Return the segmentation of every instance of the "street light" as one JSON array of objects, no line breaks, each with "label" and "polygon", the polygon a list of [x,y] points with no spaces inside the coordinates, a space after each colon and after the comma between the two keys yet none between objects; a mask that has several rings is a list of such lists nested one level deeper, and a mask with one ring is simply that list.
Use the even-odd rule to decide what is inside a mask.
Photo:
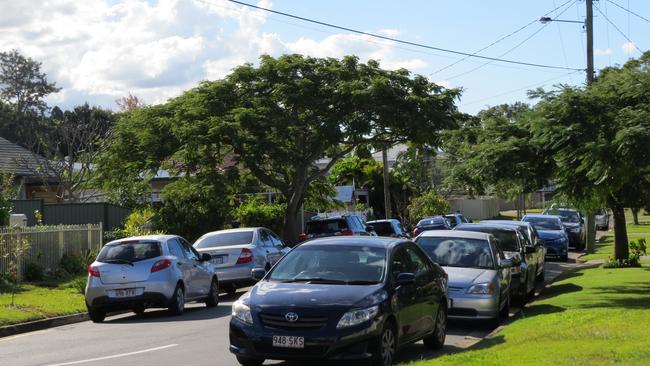
[{"label": "street light", "polygon": [[553,19],[549,17],[542,17],[538,20],[543,24],[546,24],[550,22],[558,22],[573,23],[584,24],[584,22],[580,21],[569,20]]}]

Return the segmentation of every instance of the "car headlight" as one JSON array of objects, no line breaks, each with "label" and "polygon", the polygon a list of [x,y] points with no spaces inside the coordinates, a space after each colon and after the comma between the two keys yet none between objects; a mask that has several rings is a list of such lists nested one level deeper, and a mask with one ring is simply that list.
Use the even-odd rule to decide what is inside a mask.
[{"label": "car headlight", "polygon": [[494,292],[494,287],[491,281],[490,283],[483,283],[472,285],[467,291],[468,294],[492,295]]},{"label": "car headlight", "polygon": [[379,304],[371,307],[364,309],[350,311],[345,313],[341,318],[337,325],[337,329],[345,328],[357,325],[370,320],[374,318],[378,314],[379,310]]},{"label": "car headlight", "polygon": [[233,303],[232,308],[232,317],[233,317],[252,326],[253,322],[252,315],[249,306],[245,304],[240,300],[238,300]]}]

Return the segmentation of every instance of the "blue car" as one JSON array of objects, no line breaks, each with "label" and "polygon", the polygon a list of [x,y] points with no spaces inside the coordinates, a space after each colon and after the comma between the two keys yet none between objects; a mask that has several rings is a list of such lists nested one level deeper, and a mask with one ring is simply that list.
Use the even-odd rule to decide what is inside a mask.
[{"label": "blue car", "polygon": [[521,221],[527,222],[531,223],[538,233],[540,238],[543,240],[546,250],[546,258],[556,258],[566,262],[568,258],[569,239],[566,233],[566,230],[559,216],[538,214],[530,214],[524,216]]},{"label": "blue car", "polygon": [[379,237],[330,237],[303,242],[287,254],[265,275],[262,269],[254,270],[254,274],[265,277],[233,304],[230,326],[230,349],[241,365],[261,365],[265,359],[294,360],[370,360],[372,365],[385,366],[391,365],[400,347],[422,339],[427,347],[438,349],[443,346],[446,332],[448,303],[447,292],[448,276],[441,267],[435,263],[414,243],[408,240]]}]

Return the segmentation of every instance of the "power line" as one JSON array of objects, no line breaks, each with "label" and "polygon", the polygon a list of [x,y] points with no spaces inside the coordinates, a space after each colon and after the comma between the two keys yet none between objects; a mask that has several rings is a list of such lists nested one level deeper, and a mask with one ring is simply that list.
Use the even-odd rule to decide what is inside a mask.
[{"label": "power line", "polygon": [[[538,29],[533,33],[523,40],[497,57],[500,58],[508,54],[516,49],[525,43],[536,35],[544,29],[548,23],[545,23]],[[464,76],[480,69],[488,65],[494,61],[489,61],[476,67],[464,72],[451,76],[445,80],[451,80],[460,77]],[[560,16],[570,8],[577,0],[571,0],[572,4],[571,4],[561,12],[556,15],[556,18]],[[565,2],[562,6],[564,6],[569,2]],[[569,69],[568,67],[564,69]]]},{"label": "power line", "polygon": [[635,43],[630,40],[628,36],[627,36],[608,18],[599,8],[599,7],[594,4],[594,6],[599,13],[604,17],[606,21],[614,27],[619,33],[620,34],[631,44],[642,54],[643,54],[643,52]]},{"label": "power line", "polygon": [[408,45],[432,50],[455,54],[465,56],[506,63],[550,69],[557,69],[575,71],[584,71],[583,69],[563,67],[564,66],[549,65],[526,62],[476,55],[464,52],[427,45],[386,36],[337,25],[291,14],[270,9],[234,0],[227,0],[233,3],[252,8],[304,21],[328,27],[346,31],[371,37]]},{"label": "power line", "polygon": [[[536,18],[530,22],[514,31],[500,38],[486,46],[472,53],[472,55],[476,55],[481,52],[491,47],[512,36],[522,31],[532,25],[540,21]],[[460,59],[437,70],[429,75],[432,76],[437,74],[449,68],[454,66],[472,56],[466,56]],[[575,0],[569,0],[564,3],[558,7],[554,4],[557,7],[542,16],[546,16],[550,14],[560,8],[565,6],[568,3]]]},{"label": "power line", "polygon": [[[568,66],[568,61],[566,52],[563,40],[562,30],[560,25],[559,22],[554,22],[556,23],[556,27],[558,31],[561,47],[562,52],[565,63],[565,66],[569,67]],[[554,11],[558,9],[555,0],[553,0],[553,3],[556,8]],[[558,18],[559,15],[556,12],[555,18]]]}]

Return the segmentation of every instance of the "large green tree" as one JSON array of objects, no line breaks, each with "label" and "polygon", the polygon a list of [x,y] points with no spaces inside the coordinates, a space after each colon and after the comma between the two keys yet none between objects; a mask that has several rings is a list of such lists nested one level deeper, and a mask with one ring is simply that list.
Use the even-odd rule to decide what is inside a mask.
[{"label": "large green tree", "polygon": [[620,260],[628,259],[628,244],[624,208],[637,206],[638,196],[650,193],[650,110],[650,52],[646,52],[640,59],[631,60],[621,67],[612,67],[602,70],[593,84],[585,88],[565,86],[553,92],[543,94],[535,115],[530,120],[534,140],[547,148],[555,163],[555,177],[559,191],[579,202],[588,204],[601,203],[612,209],[615,229],[615,257]]}]

